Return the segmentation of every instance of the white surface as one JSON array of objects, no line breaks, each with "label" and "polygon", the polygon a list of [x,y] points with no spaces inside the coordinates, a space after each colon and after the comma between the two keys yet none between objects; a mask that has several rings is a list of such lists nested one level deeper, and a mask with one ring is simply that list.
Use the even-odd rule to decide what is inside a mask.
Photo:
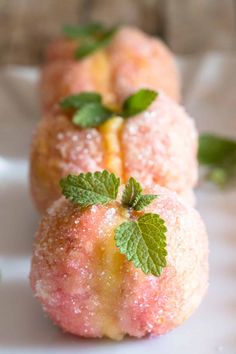
[{"label": "white surface", "polygon": [[[27,184],[27,158],[31,134],[39,116],[35,88],[36,71],[32,70],[15,70],[1,71],[0,76],[0,222],[1,227],[0,244],[0,266],[2,277],[0,288],[0,353],[9,354],[61,353],[68,354],[72,353],[103,354],[109,353],[136,354],[147,352],[151,354],[211,354],[215,353],[236,354],[236,348],[236,222],[236,191],[221,192],[211,186],[204,184],[197,190],[198,208],[206,222],[210,239],[210,263],[211,271],[209,292],[199,309],[188,321],[174,331],[160,338],[140,340],[129,339],[118,343],[107,340],[84,340],[62,333],[44,316],[40,306],[33,297],[28,282],[29,263],[33,236],[38,220],[30,200]],[[216,55],[211,55],[201,60],[195,59],[181,62],[185,83],[185,102],[189,112],[198,117],[197,124],[201,130],[211,130],[236,136],[235,102],[236,72],[236,60],[230,57],[226,58]]]}]

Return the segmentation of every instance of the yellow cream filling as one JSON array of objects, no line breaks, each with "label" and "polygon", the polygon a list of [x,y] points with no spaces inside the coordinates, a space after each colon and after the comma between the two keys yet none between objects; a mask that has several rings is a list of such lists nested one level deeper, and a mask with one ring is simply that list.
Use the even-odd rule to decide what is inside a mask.
[{"label": "yellow cream filling", "polygon": [[111,78],[111,73],[108,56],[105,50],[102,50],[97,52],[93,55],[92,66],[92,75],[96,88],[97,86],[97,91],[102,93],[103,99],[103,103],[108,106],[112,108],[116,103],[116,98],[114,93],[113,92]]},{"label": "yellow cream filling", "polygon": [[[96,252],[95,256],[99,261],[97,289],[101,305],[97,315],[99,319],[99,326],[103,335],[116,340],[122,339],[124,334],[120,331],[118,318],[115,311],[120,294],[120,288],[122,277],[122,269],[124,261],[124,257],[115,245],[114,234],[114,228],[123,222],[127,220],[127,212],[123,208],[119,211],[119,215],[114,216],[115,220],[112,221],[113,225],[113,232],[110,225],[107,231],[105,230]],[[120,177],[122,182],[124,180],[123,171],[123,161],[120,137],[124,121],[121,117],[114,117],[106,122],[98,128],[102,136],[104,153],[104,165],[106,169]],[[94,56],[93,67],[93,75],[98,91],[102,93],[103,97],[103,103],[113,109],[118,109],[116,97],[112,85],[112,75],[109,63],[109,58],[105,50],[97,52]]]},{"label": "yellow cream filling", "polygon": [[117,340],[121,340],[124,335],[121,331],[119,325],[119,321],[117,317],[116,309],[118,308],[118,302],[120,295],[120,286],[122,278],[124,259],[124,255],[121,254],[115,244],[114,235],[114,228],[128,219],[126,215],[127,211],[123,209],[122,211],[123,215],[114,216],[115,219],[112,230],[108,226],[108,230],[104,232],[102,239],[97,248],[96,256],[99,261],[97,290],[99,297],[99,301],[101,305],[97,315],[99,320],[99,327],[104,336]]},{"label": "yellow cream filling", "polygon": [[[123,124],[123,119],[120,117],[116,117],[109,120],[102,125],[99,129],[103,139],[104,149],[104,164],[108,170],[123,178],[123,169],[122,154],[120,140],[120,136]],[[111,108],[116,110],[119,108],[118,105],[116,95],[113,88],[111,67],[110,66],[109,56],[106,50],[102,50],[93,55],[92,68],[93,78],[98,91],[102,93],[103,99],[103,103],[107,106]]]},{"label": "yellow cream filling", "polygon": [[103,124],[98,128],[103,137],[104,153],[105,166],[109,171],[114,173],[123,179],[123,163],[121,146],[120,141],[120,135],[122,130],[123,124],[123,119],[120,117],[114,117]]}]

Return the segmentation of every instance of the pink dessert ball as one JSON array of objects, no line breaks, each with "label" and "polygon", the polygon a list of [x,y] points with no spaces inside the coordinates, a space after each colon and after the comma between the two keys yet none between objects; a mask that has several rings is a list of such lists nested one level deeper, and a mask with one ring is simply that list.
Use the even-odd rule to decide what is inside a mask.
[{"label": "pink dessert ball", "polygon": [[199,214],[192,208],[180,200],[175,193],[171,192],[164,188],[157,186],[146,191],[160,195],[145,211],[159,214],[165,221],[167,228],[167,267],[163,269],[161,276],[146,275],[139,269],[135,268],[117,248],[114,239],[114,229],[123,222],[129,219],[128,210],[123,208],[117,201],[104,206],[94,206],[81,209],[62,197],[49,208],[42,221],[36,235],[32,260],[30,277],[31,285],[37,299],[42,303],[44,311],[48,314],[51,319],[65,331],[84,337],[109,337],[116,340],[120,340],[126,335],[140,338],[147,335],[159,335],[164,334],[184,322],[196,310],[206,291],[208,283],[208,244],[206,231]]},{"label": "pink dessert ball", "polygon": [[130,27],[123,27],[117,33],[112,40],[110,45],[103,50],[97,51],[81,60],[74,60],[74,52],[79,43],[70,39],[60,39],[49,46],[46,56],[46,63],[42,71],[40,86],[42,105],[45,111],[53,108],[63,97],[83,91],[87,90],[100,92],[107,103],[112,105],[121,103],[128,95],[142,87],[151,88],[157,90],[162,90],[175,100],[179,101],[180,97],[180,81],[178,71],[172,54],[166,46],[159,40],[144,33],[137,29]]},{"label": "pink dessert ball", "polygon": [[82,129],[72,123],[70,117],[61,114],[57,116],[49,115],[45,116],[39,124],[32,141],[30,166],[30,179],[33,198],[38,209],[42,212],[55,200],[60,196],[58,184],[60,178],[70,173],[79,173],[106,169],[119,175],[124,183],[132,176],[139,180],[142,185],[147,186],[159,184],[176,192],[192,204],[194,199],[191,191],[197,180],[197,133],[192,119],[185,113],[184,109],[161,92],[158,97],[146,111],[132,118],[124,119],[117,138],[120,151],[120,168],[114,172],[107,164],[107,156],[110,152],[106,148],[104,141],[104,134],[100,128]]},{"label": "pink dessert ball", "polygon": [[121,102],[132,93],[143,87],[146,87],[155,90],[160,90],[164,92],[174,100],[176,101],[180,101],[180,77],[173,54],[162,41],[155,37],[150,36],[141,31],[131,27],[125,27],[118,32],[108,49],[110,57],[112,72],[116,73],[113,77],[113,83],[119,102]]}]

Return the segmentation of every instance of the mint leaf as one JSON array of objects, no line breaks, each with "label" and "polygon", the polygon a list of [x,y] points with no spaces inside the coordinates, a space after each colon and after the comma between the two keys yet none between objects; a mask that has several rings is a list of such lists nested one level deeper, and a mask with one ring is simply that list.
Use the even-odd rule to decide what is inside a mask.
[{"label": "mint leaf", "polygon": [[101,49],[101,47],[99,41],[93,40],[91,41],[89,41],[83,44],[78,48],[76,49],[75,54],[75,59],[81,59],[87,56],[100,49]]},{"label": "mint leaf", "polygon": [[141,195],[142,189],[141,185],[132,177],[131,177],[126,185],[122,195],[122,205],[125,207],[132,207],[135,203],[138,197],[138,199],[139,199]]},{"label": "mint leaf", "polygon": [[125,118],[127,118],[138,114],[146,110],[150,105],[156,98],[158,94],[158,93],[152,90],[148,89],[141,89],[138,91],[130,96],[124,101],[122,110],[121,115]]},{"label": "mint leaf", "polygon": [[223,187],[227,182],[229,178],[229,174],[228,173],[225,169],[219,168],[214,168],[208,173],[207,177],[208,179],[220,187]]},{"label": "mint leaf", "polygon": [[235,140],[222,137],[210,134],[202,134],[199,139],[199,146],[198,157],[200,164],[205,165],[208,169],[207,178],[219,186],[223,186],[230,182],[236,179],[236,142]]},{"label": "mint leaf", "polygon": [[83,93],[68,96],[65,98],[61,100],[60,104],[61,108],[66,109],[78,109],[85,105],[85,104],[92,103],[100,103],[102,102],[102,98],[101,95],[95,92],[81,92]]},{"label": "mint leaf", "polygon": [[136,201],[133,206],[133,209],[137,211],[141,211],[142,210],[147,206],[153,202],[157,197],[157,195],[147,194],[145,195],[141,195]]},{"label": "mint leaf", "polygon": [[156,92],[149,90],[143,89],[127,98],[124,105],[126,111],[119,113],[106,107],[102,103],[102,96],[95,92],[83,92],[79,94],[71,95],[61,100],[60,105],[62,109],[72,109],[77,110],[74,115],[72,119],[73,123],[83,128],[96,127],[102,124],[102,123],[118,114],[127,118],[132,114],[136,114],[145,109],[156,96],[157,94]]},{"label": "mint leaf", "polygon": [[83,128],[87,128],[96,127],[100,125],[107,120],[113,116],[113,112],[99,103],[88,103],[75,113],[72,119],[74,124],[78,125]]},{"label": "mint leaf", "polygon": [[116,32],[118,28],[114,27],[110,29],[106,29],[101,23],[92,23],[87,25],[77,26],[72,26],[68,25],[63,28],[64,35],[71,39],[75,39],[80,38],[80,45],[75,51],[74,55],[76,59],[82,59],[96,51],[101,49],[107,46],[110,42]]},{"label": "mint leaf", "polygon": [[98,50],[99,50],[105,47],[109,44],[117,30],[117,28],[113,28],[113,29],[105,31],[97,38],[87,38],[87,40],[81,43],[81,45],[76,49],[75,54],[75,59],[82,59],[87,56]]},{"label": "mint leaf", "polygon": [[198,156],[200,163],[208,165],[215,165],[224,164],[225,161],[232,157],[232,155],[235,160],[236,150],[236,141],[231,139],[224,138],[219,136],[208,134],[202,134],[199,139],[199,149]]},{"label": "mint leaf", "polygon": [[132,177],[131,177],[126,185],[122,195],[122,199],[121,201],[123,206],[128,208],[132,208],[133,210],[140,211],[150,204],[153,200],[157,198],[157,196],[156,195],[152,195],[146,194],[148,195],[142,195],[142,188],[140,184]]},{"label": "mint leaf", "polygon": [[74,203],[84,207],[91,205],[100,204],[105,204],[111,201],[116,199],[120,183],[120,179],[116,177],[113,173],[109,173],[108,171],[104,170],[103,172],[87,173],[82,173],[77,176],[75,175],[70,175],[60,180],[60,184],[62,191],[63,195]]},{"label": "mint leaf", "polygon": [[127,221],[118,226],[115,231],[115,236],[116,244],[122,254],[125,254],[128,260],[133,262],[135,267],[140,268],[146,274],[150,273],[156,276],[160,276],[163,268],[166,267],[167,246],[166,245],[166,231],[167,231],[164,220],[157,214],[148,213],[143,215],[136,221]]},{"label": "mint leaf", "polygon": [[71,39],[75,39],[81,37],[85,37],[89,36],[96,35],[104,31],[104,26],[100,23],[96,22],[88,24],[79,26],[74,25],[65,25],[63,29],[63,32],[65,36]]}]

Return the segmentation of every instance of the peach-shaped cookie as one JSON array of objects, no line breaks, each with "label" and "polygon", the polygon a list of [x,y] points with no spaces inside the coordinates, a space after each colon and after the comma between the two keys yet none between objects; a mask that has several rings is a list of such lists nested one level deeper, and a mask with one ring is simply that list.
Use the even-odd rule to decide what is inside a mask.
[{"label": "peach-shaped cookie", "polygon": [[39,210],[44,211],[55,200],[59,197],[60,193],[58,186],[59,179],[69,173],[79,173],[106,169],[119,175],[124,183],[132,175],[140,181],[145,186],[157,184],[167,187],[186,197],[189,201],[192,197],[191,190],[195,185],[197,178],[197,135],[194,124],[182,108],[161,92],[156,99],[147,110],[134,117],[126,119],[118,117],[109,120],[97,128],[82,129],[72,123],[71,116],[63,114],[45,116],[41,121],[38,126],[32,142],[30,170],[31,189],[34,200]]},{"label": "peach-shaped cookie", "polygon": [[167,249],[166,264],[160,276],[145,274],[121,253],[115,242],[115,230],[122,223],[129,220],[136,220],[138,213],[124,207],[117,201],[112,201],[105,205],[95,205],[82,208],[76,205],[62,197],[51,206],[43,218],[36,236],[35,240],[30,277],[31,285],[37,299],[42,303],[44,311],[65,331],[84,337],[99,337],[106,336],[117,340],[122,339],[124,335],[139,337],[164,334],[182,323],[196,310],[206,291],[208,280],[208,247],[206,231],[199,214],[192,208],[180,200],[176,194],[162,187],[157,186],[145,191],[157,194],[158,198],[142,211],[141,215],[145,212],[158,214],[164,221],[167,229],[166,236]]},{"label": "peach-shaped cookie", "polygon": [[74,59],[74,53],[79,44],[77,40],[66,39],[60,39],[49,46],[46,57],[47,61],[42,71],[40,87],[42,106],[46,111],[57,105],[61,98],[82,91],[98,91],[103,95],[105,103],[109,105],[118,105],[129,95],[141,87],[146,87],[163,91],[175,100],[179,101],[180,95],[180,82],[178,72],[172,55],[165,45],[159,40],[131,27],[123,27],[116,33],[111,41],[110,45],[103,49],[95,52],[80,60]]}]

